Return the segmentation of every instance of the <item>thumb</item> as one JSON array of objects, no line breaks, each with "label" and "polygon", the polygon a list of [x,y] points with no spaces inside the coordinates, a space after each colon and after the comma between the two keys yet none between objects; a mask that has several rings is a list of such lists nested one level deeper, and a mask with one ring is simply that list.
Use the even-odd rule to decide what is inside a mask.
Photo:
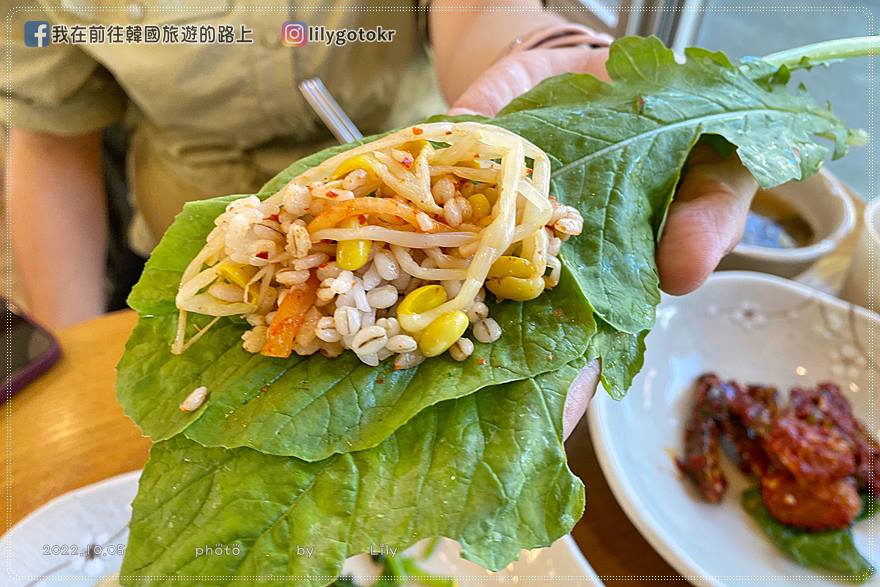
[{"label": "thumb", "polygon": [[735,157],[724,161],[699,164],[691,167],[684,177],[669,211],[665,228],[658,248],[657,259],[662,288],[670,294],[679,295],[692,291],[705,281],[721,260],[741,239],[751,201],[757,189],[757,184],[750,174]]},{"label": "thumb", "polygon": [[581,73],[591,73],[602,79],[608,79],[604,66],[609,50],[602,48],[596,49],[580,47],[571,48],[537,49],[508,55],[497,62],[480,75],[453,104],[450,114],[466,113],[493,116],[513,99],[529,90],[546,78],[566,72]]},{"label": "thumb", "polygon": [[460,107],[453,107],[446,113],[450,116],[469,115],[479,115],[480,113],[475,111],[468,108]]}]

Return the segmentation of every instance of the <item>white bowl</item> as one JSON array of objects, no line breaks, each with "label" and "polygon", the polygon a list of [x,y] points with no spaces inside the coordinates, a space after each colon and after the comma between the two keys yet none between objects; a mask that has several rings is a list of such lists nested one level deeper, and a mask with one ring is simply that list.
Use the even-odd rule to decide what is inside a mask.
[{"label": "white bowl", "polygon": [[804,271],[823,256],[832,252],[853,229],[856,222],[854,207],[844,185],[826,170],[821,171],[802,182],[789,182],[767,191],[794,207],[815,232],[814,242],[808,246],[784,249],[739,243],[719,264],[719,270],[748,270],[764,272],[786,277],[793,277]]},{"label": "white bowl", "polygon": [[[600,390],[589,409],[590,434],[603,471],[618,502],[643,535],[665,559],[692,583],[717,587],[725,585],[840,585],[827,577],[793,563],[771,543],[739,503],[740,493],[754,483],[723,458],[729,486],[723,502],[715,505],[704,502],[677,470],[673,459],[682,452],[683,431],[692,400],[693,380],[708,371],[743,382],[773,384],[786,392],[794,385],[811,385],[824,380],[836,381],[845,390],[857,416],[876,434],[877,384],[880,378],[876,348],[868,346],[880,340],[880,316],[785,279],[754,273],[728,272],[715,274],[697,292],[680,298],[664,297],[659,308],[657,324],[647,339],[646,363],[623,401],[616,402]],[[878,567],[880,553],[870,548],[880,536],[875,518],[855,524],[854,535],[861,552]],[[875,575],[867,585],[880,585],[880,575]]]}]

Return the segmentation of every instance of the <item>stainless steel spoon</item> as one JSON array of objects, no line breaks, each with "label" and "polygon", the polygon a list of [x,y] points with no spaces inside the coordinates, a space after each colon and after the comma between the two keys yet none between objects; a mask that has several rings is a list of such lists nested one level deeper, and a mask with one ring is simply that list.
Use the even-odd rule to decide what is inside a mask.
[{"label": "stainless steel spoon", "polygon": [[307,102],[340,143],[346,143],[361,139],[363,135],[333,97],[320,78],[313,78],[302,81],[299,85],[299,89]]}]

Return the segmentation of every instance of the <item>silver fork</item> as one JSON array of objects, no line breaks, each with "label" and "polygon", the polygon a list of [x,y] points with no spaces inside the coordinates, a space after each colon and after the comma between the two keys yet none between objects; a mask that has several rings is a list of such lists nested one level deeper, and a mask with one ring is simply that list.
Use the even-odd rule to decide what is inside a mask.
[{"label": "silver fork", "polygon": [[361,139],[363,135],[333,97],[320,78],[313,78],[302,81],[299,85],[300,91],[307,102],[340,143],[346,143]]}]

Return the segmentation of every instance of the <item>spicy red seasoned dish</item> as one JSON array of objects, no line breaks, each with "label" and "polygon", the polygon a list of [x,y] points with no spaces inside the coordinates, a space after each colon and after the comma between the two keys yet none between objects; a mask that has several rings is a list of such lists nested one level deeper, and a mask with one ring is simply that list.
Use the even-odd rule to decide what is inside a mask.
[{"label": "spicy red seasoned dish", "polygon": [[685,452],[676,464],[697,486],[703,498],[712,503],[721,502],[727,486],[727,480],[721,468],[720,456],[723,447],[744,473],[757,477],[765,506],[773,518],[784,524],[814,531],[847,528],[862,511],[863,503],[860,492],[873,496],[879,488],[877,464],[880,447],[853,413],[851,405],[838,386],[832,383],[821,383],[813,388],[792,388],[787,404],[780,403],[780,394],[775,387],[760,385],[741,385],[735,381],[723,381],[714,374],[704,374],[697,380],[691,414],[685,430]]}]

